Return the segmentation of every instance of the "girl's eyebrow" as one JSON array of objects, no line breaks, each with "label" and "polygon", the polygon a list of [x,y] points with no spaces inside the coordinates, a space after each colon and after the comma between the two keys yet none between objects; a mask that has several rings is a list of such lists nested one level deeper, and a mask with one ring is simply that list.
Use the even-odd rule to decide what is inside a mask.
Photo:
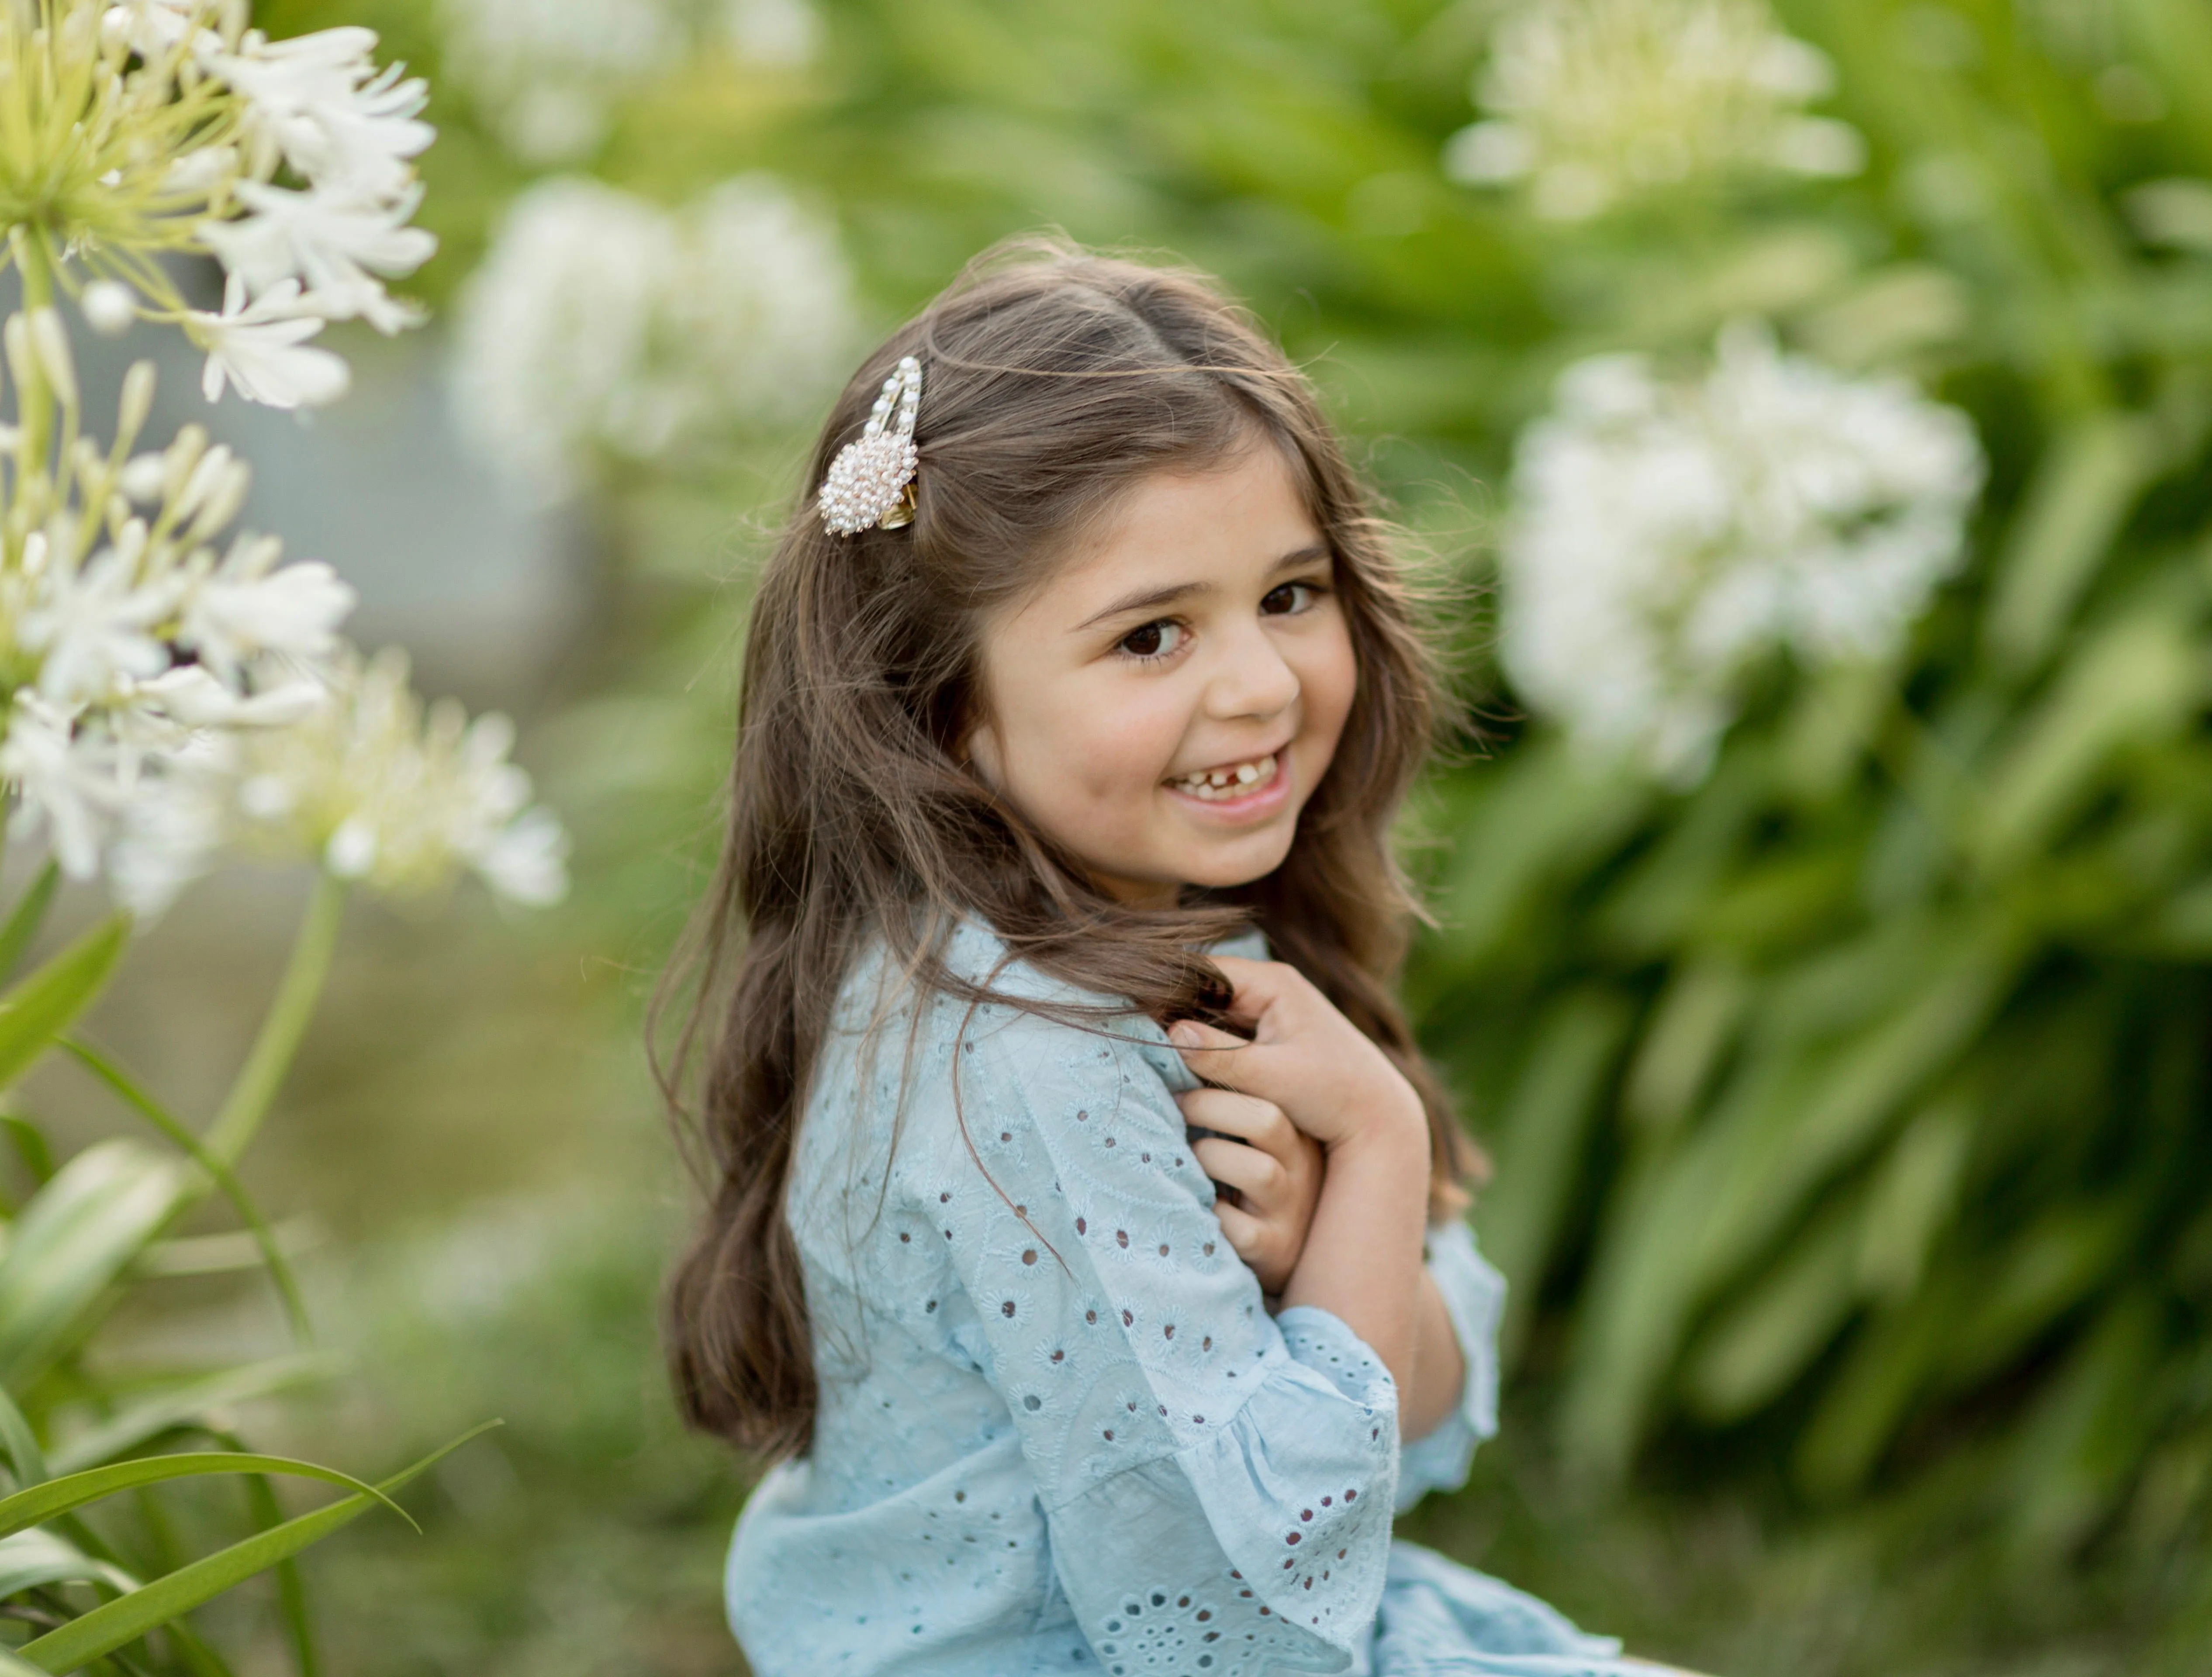
[{"label": "girl's eyebrow", "polygon": [[[1143,590],[1122,597],[1077,625],[1074,632],[1081,632],[1097,624],[1131,611],[1155,608],[1194,594],[1212,592],[1212,583],[1188,582],[1163,587]],[[1330,558],[1331,550],[1324,544],[1312,544],[1279,556],[1267,574],[1269,579],[1318,560]]]}]

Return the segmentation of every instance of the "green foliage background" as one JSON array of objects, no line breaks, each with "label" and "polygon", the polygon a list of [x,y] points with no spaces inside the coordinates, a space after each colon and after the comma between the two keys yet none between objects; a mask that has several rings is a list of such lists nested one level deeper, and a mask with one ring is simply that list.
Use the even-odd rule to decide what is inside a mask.
[{"label": "green foliage background", "polygon": [[[1905,371],[1972,416],[1991,461],[1971,561],[1894,665],[1812,679],[1771,668],[1705,784],[1675,795],[1586,762],[1515,707],[1487,663],[1487,617],[1460,623],[1487,744],[1431,781],[1413,823],[1439,914],[1410,975],[1426,1041],[1450,1066],[1498,1169],[1475,1222],[1515,1285],[1510,1431],[1463,1495],[1417,1516],[1419,1532],[1662,1655],[1735,1673],[2212,1671],[2212,1125],[2206,1028],[2212,1024],[2212,14],[2197,0],[1791,0],[1778,11],[1838,65],[1835,114],[1869,139],[1869,168],[1839,184],[1709,183],[1571,227],[1442,177],[1498,6],[1411,0],[842,0],[817,69],[773,77],[704,58],[625,107],[593,173],[671,203],[745,167],[774,168],[834,212],[880,325],[918,304],[991,239],[1036,226],[1176,254],[1223,273],[1314,371],[1411,526],[1479,582],[1514,436],[1573,357],[1624,346],[1694,358],[1726,319],[1751,313],[1833,365]],[[453,1366],[466,1397],[391,1397],[374,1425],[430,1440],[538,1381],[569,1382],[632,1452],[611,1480],[605,1437],[553,1406],[502,1445],[515,1476],[496,1497],[457,1492],[429,1546],[363,1527],[319,1559],[350,1670],[725,1669],[707,1601],[733,1492],[657,1407],[644,1309],[666,1218],[650,1187],[565,1257],[605,1334],[572,1319],[569,1291],[525,1288],[466,1331],[407,1322],[407,1367]],[[633,975],[580,1009],[577,1028],[626,1053],[642,981],[697,883],[705,810],[723,760],[744,560],[790,493],[802,438],[775,438],[706,477],[616,476],[599,502],[617,569],[611,626],[535,736],[538,757],[581,831],[580,899],[551,937]],[[459,90],[436,82],[425,218],[445,243],[422,289],[447,297],[525,176],[482,132]],[[434,79],[438,39],[416,0],[270,0],[258,13],[272,32],[364,21]],[[562,1606],[517,1607],[520,1582],[579,1575],[641,1580],[601,1655],[553,1633]],[[307,1120],[344,1127],[343,1042],[326,1038]],[[2154,90],[2148,119],[2116,120],[2097,92],[2117,72]],[[655,1145],[641,1123],[593,1142],[599,1160]],[[445,1027],[410,1002],[424,1078]],[[490,1521],[501,1565],[470,1562]]]}]

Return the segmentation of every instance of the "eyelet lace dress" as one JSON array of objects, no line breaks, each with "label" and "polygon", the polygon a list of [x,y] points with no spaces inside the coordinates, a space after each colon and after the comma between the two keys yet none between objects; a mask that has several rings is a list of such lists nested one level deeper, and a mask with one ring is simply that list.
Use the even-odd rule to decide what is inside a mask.
[{"label": "eyelet lace dress", "polygon": [[[1430,1435],[1401,1447],[1395,1383],[1375,1354],[1331,1312],[1304,1306],[1269,1315],[1255,1278],[1227,1244],[1173,1096],[1198,1084],[1156,1025],[1133,1015],[1102,1030],[911,993],[876,955],[855,962],[811,1084],[787,1210],[803,1261],[821,1399],[811,1450],[766,1475],[738,1520],[725,1579],[730,1621],[757,1677],[1169,1677],[1350,1672],[1370,1677],[1452,1673],[1598,1677],[1642,1670],[1534,1599],[1390,1536],[1393,1510],[1463,1480],[1476,1443],[1495,1431],[1501,1283],[1460,1225],[1434,1230],[1429,1255],[1466,1358],[1462,1401]],[[988,977],[1006,953],[991,933],[972,922],[956,932],[949,952],[957,970]],[[991,981],[1000,993],[1078,1002],[1097,1000],[1018,963]],[[1255,936],[1222,951],[1265,957]]]}]

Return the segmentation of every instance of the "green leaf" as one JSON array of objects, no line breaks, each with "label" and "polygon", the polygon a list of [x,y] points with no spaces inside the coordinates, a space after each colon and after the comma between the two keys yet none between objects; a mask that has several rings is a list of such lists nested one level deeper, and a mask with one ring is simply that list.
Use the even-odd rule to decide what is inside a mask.
[{"label": "green leaf", "polygon": [[2014,1530],[2023,1546],[2043,1556],[2060,1552],[2082,1540],[2116,1504],[2139,1464],[2146,1439],[2158,1435],[2166,1419],[2155,1400],[2155,1373],[2166,1347],[2158,1303],[2140,1288],[2104,1311],[2094,1330],[2083,1339],[2019,1434],[2014,1459],[2017,1489],[2011,1507]]},{"label": "green leaf", "polygon": [[52,1179],[55,1168],[50,1145],[43,1131],[32,1120],[16,1112],[0,1109],[0,1129],[3,1127],[15,1151],[37,1184],[42,1186]]},{"label": "green leaf", "polygon": [[1973,849],[1984,869],[1998,872],[2035,854],[2063,819],[2087,800],[2116,752],[2138,742],[2167,737],[2183,728],[2206,690],[2207,677],[2203,657],[2169,608],[2135,615],[2106,629],[2071,659],[2042,702],[2024,720],[1990,777],[1973,837]]},{"label": "green leaf", "polygon": [[100,992],[127,943],[131,921],[127,914],[117,914],[99,923],[0,996],[0,1090],[13,1085],[58,1035],[67,1028]]},{"label": "green leaf", "polygon": [[[312,1616],[296,1557],[288,1557],[275,1566],[279,1607],[292,1650],[295,1668],[300,1677],[316,1677],[320,1665]],[[270,1480],[257,1475],[248,1480],[249,1497],[253,1504],[255,1517],[264,1529],[272,1529],[282,1523],[283,1516]]]},{"label": "green leaf", "polygon": [[1778,1261],[1755,1277],[1752,1286],[1706,1334],[1685,1371],[1684,1390],[1698,1413],[1708,1420],[1726,1424],[1750,1415],[1784,1393],[1844,1326],[1856,1303],[1856,1261],[1859,1240],[1858,1206],[1851,1200],[1826,1212],[1814,1229],[1793,1239]]},{"label": "green leaf", "polygon": [[377,1498],[413,1527],[414,1521],[374,1487],[340,1471],[296,1460],[252,1453],[227,1451],[185,1453],[143,1457],[55,1478],[0,1499],[0,1536],[17,1531],[123,1491],[186,1477],[249,1473],[312,1478]]},{"label": "green leaf", "polygon": [[54,1533],[35,1529],[19,1532],[0,1540],[0,1598],[46,1584],[70,1583],[91,1583],[126,1594],[140,1587],[134,1577],[107,1562],[94,1559]]},{"label": "green leaf", "polygon": [[1656,1006],[1622,1089],[1624,1114],[1640,1127],[1656,1131],[1670,1130],[1687,1116],[1733,1037],[1753,992],[1748,975],[1734,962],[1707,960],[1686,963],[1673,975]]},{"label": "green leaf", "polygon": [[90,1327],[89,1309],[167,1219],[188,1188],[188,1165],[161,1157],[134,1143],[116,1139],[97,1144],[74,1157],[31,1201],[15,1224],[13,1240],[0,1263],[0,1383],[18,1390]]},{"label": "green leaf", "polygon": [[30,1425],[10,1394],[0,1388],[0,1448],[5,1448],[17,1486],[35,1485],[48,1477],[49,1467]]},{"label": "green leaf", "polygon": [[60,877],[58,863],[50,859],[17,901],[0,930],[0,981],[10,976],[35,939],[56,894]]},{"label": "green leaf", "polygon": [[295,1334],[303,1340],[312,1338],[306,1306],[295,1275],[264,1218],[231,1167],[202,1144],[195,1135],[104,1054],[80,1040],[64,1037],[60,1045],[175,1145],[218,1186],[251,1234],[285,1306]]},{"label": "green leaf", "polygon": [[2136,499],[2163,463],[2166,453],[2157,426],[2142,417],[2105,410],[2080,418],[2047,452],[1997,566],[1986,629],[1991,650],[2001,662],[2015,670],[2031,669],[2048,656]]},{"label": "green leaf", "polygon": [[60,1473],[76,1473],[106,1462],[177,1427],[205,1425],[211,1413],[295,1386],[327,1378],[343,1366],[341,1360],[324,1352],[276,1358],[223,1372],[142,1400],[111,1419],[52,1449],[48,1458],[52,1471]]},{"label": "green leaf", "polygon": [[180,1568],[98,1607],[22,1646],[19,1656],[51,1677],[74,1670],[133,1641],[343,1527],[379,1504],[379,1492],[386,1496],[496,1423],[479,1425],[374,1488],[283,1523]]},{"label": "green leaf", "polygon": [[1630,1018],[1628,1006],[1619,998],[1601,991],[1571,993],[1553,1006],[1540,1024],[1524,1068],[1497,1121],[1497,1191],[1480,1195],[1474,1218],[1486,1255],[1512,1282],[1504,1338],[1510,1355],[1525,1332],[1552,1247],[1569,1206],[1586,1140]]}]

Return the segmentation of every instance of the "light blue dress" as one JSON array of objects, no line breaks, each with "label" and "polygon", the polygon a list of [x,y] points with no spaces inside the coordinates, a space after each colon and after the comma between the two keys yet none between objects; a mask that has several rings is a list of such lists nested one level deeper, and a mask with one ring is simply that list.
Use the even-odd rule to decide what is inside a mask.
[{"label": "light blue dress", "polygon": [[[1401,1447],[1395,1385],[1376,1356],[1334,1314],[1306,1306],[1269,1315],[1255,1278],[1228,1246],[1173,1095],[1198,1083],[1155,1024],[1133,1014],[1095,1029],[930,996],[915,1020],[914,992],[874,954],[855,962],[811,1087],[787,1209],[804,1263],[821,1398],[811,1453],[767,1474],[739,1518],[725,1580],[730,1621],[758,1677],[1164,1677],[1347,1671],[1370,1677],[1452,1673],[1595,1677],[1628,1671],[1613,1641],[1582,1633],[1543,1603],[1390,1535],[1393,1510],[1463,1482],[1474,1448],[1497,1428],[1496,1328],[1504,1287],[1459,1224],[1432,1232],[1429,1254],[1468,1370],[1460,1404],[1430,1435]],[[971,922],[950,944],[954,969],[983,979],[1005,955],[996,937]],[[1001,993],[1079,1002],[1097,1000],[1020,963],[993,981]],[[1223,945],[1224,952],[1265,955],[1256,939]]]}]

